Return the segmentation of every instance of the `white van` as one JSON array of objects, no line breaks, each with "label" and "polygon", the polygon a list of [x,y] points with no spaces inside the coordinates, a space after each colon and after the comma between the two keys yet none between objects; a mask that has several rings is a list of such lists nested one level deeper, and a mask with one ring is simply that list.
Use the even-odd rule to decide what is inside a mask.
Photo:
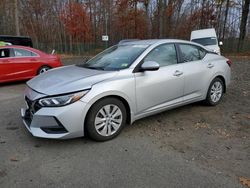
[{"label": "white van", "polygon": [[218,41],[217,36],[214,28],[212,28],[208,29],[196,30],[191,32],[191,36],[190,41],[198,43],[205,46],[209,49],[210,49],[214,52],[220,55],[221,54],[219,45],[220,46],[222,46],[224,44],[221,42],[218,43]]}]

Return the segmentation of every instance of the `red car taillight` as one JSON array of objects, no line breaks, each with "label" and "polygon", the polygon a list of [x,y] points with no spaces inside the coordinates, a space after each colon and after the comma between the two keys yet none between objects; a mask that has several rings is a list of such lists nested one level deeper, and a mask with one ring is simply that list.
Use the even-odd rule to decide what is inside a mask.
[{"label": "red car taillight", "polygon": [[227,64],[228,64],[230,68],[232,64],[232,61],[231,60],[227,60]]}]

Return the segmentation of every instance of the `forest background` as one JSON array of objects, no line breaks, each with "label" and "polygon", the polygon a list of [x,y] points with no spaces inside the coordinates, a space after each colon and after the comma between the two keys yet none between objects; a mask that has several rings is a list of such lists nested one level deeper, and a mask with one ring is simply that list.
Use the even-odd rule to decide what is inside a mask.
[{"label": "forest background", "polygon": [[[189,40],[190,36],[192,30],[208,28],[215,28],[219,39],[224,43],[222,50],[226,53],[237,53],[250,54],[250,25],[249,6],[250,0],[0,0],[0,35],[13,35],[30,36],[33,41],[34,47],[48,52],[55,48],[60,53],[75,54],[95,53],[124,39],[174,38]],[[102,35],[109,35],[109,42],[102,41]]]}]

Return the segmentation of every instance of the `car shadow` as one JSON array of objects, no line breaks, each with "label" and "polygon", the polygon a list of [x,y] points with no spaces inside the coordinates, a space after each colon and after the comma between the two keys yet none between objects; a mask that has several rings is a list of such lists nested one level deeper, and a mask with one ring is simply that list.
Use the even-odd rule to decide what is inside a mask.
[{"label": "car shadow", "polygon": [[[94,145],[102,143],[103,142],[98,142],[90,139],[87,134],[83,137],[76,138],[70,139],[51,139],[34,137],[28,133],[27,132],[27,136],[34,142],[34,147],[45,147],[61,147],[73,145],[83,145],[88,144]],[[180,107],[162,112],[163,113],[156,114],[136,121],[131,125],[133,126],[125,126],[124,128],[124,132],[121,134],[132,131],[134,129],[138,129],[138,126],[142,123],[148,122],[153,119],[155,120],[159,119],[163,116],[170,116],[175,114],[184,113],[191,110],[192,108],[203,107],[207,107],[202,103],[204,102],[195,102],[197,103],[190,104]],[[122,135],[118,135],[116,139],[120,137],[122,137]],[[112,142],[112,140],[108,141],[105,142]]]},{"label": "car shadow", "polygon": [[26,83],[28,80],[22,80],[20,81],[13,81],[4,83],[0,83],[0,87],[11,86],[21,85]]},{"label": "car shadow", "polygon": [[136,121],[134,122],[147,121],[149,119],[155,118],[159,117],[163,115],[163,116],[165,115],[170,116],[170,115],[184,112],[189,111],[193,108],[202,107],[208,107],[210,106],[206,106],[203,101],[198,101],[200,102],[197,102],[189,104],[183,106],[179,106],[179,107],[167,110],[160,113],[143,118]]}]

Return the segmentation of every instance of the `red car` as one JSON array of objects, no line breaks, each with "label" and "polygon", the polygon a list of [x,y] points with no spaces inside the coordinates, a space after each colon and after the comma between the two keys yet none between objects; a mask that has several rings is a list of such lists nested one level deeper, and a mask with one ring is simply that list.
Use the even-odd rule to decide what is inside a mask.
[{"label": "red car", "polygon": [[63,66],[62,65],[60,58],[56,55],[50,55],[35,49],[29,47],[19,46],[9,45],[11,46],[1,46],[0,49],[0,83],[14,81],[22,80],[26,80],[34,77],[52,68]]}]

